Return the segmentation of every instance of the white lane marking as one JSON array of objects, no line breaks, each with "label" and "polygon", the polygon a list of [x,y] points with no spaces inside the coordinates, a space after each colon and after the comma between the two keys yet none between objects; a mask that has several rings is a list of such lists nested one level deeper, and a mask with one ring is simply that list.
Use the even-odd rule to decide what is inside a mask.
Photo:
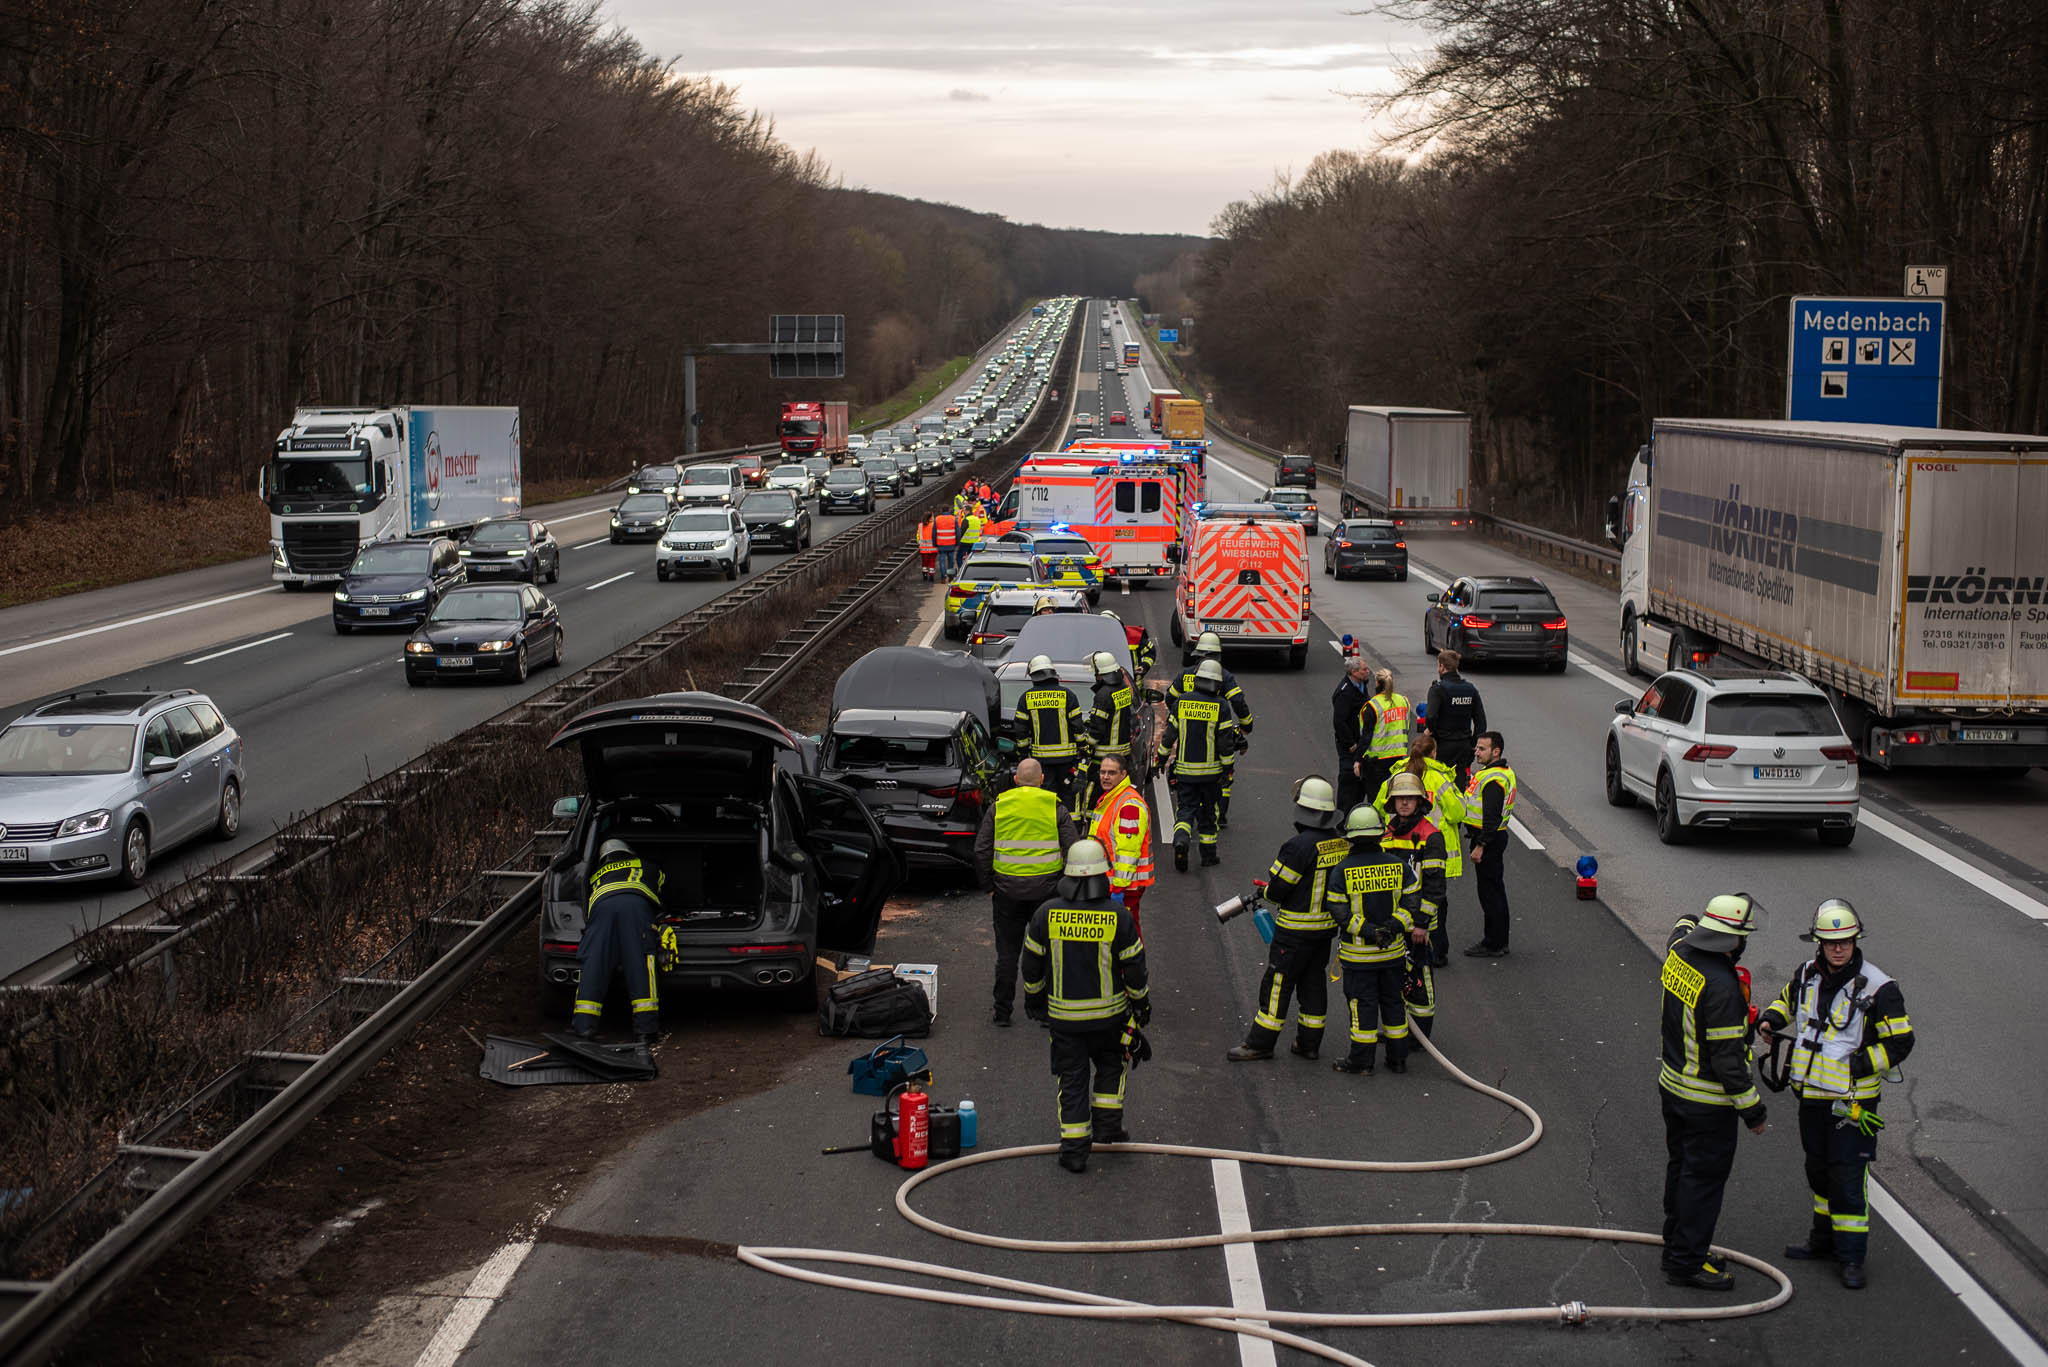
[{"label": "white lane marking", "polygon": [[1542,852],[1545,848],[1535,836],[1521,823],[1519,819],[1511,816],[1508,821],[1510,829],[1528,849]]},{"label": "white lane marking", "polygon": [[[1234,1243],[1223,1246],[1232,1306],[1241,1311],[1262,1311],[1267,1309],[1254,1243]],[[1220,1232],[1230,1235],[1252,1231],[1239,1163],[1235,1159],[1213,1159],[1212,1174],[1218,1208]],[[1237,1337],[1241,1367],[1275,1367],[1276,1358],[1272,1341],[1241,1333]]]},{"label": "white lane marking", "polygon": [[207,654],[185,661],[185,665],[194,665],[207,662],[248,649],[267,644],[290,637],[294,633],[286,631],[271,636]]},{"label": "white lane marking", "polygon": [[583,591],[593,591],[632,576],[635,572],[630,570],[584,587]]},{"label": "white lane marking", "polygon": [[466,1349],[491,1308],[502,1296],[520,1265],[535,1245],[530,1240],[504,1245],[484,1264],[416,1360],[415,1367],[451,1367]]},{"label": "white lane marking", "polygon": [[939,614],[930,627],[920,638],[917,643],[920,648],[930,649],[938,638],[944,626],[945,616],[942,600]]},{"label": "white lane marking", "polygon": [[1879,1181],[1871,1181],[1869,1207],[1913,1249],[1944,1284],[2021,1367],[2048,1367],[2048,1353],[1949,1252],[1917,1221]]},{"label": "white lane marking", "polygon": [[1121,595],[1127,597],[1131,595],[1131,582],[1127,579],[1121,580]]},{"label": "white lane marking", "polygon": [[611,512],[615,505],[608,505],[579,513],[545,519],[552,524],[564,523]]},{"label": "white lane marking", "polygon": [[0,658],[32,650],[88,637],[262,594],[281,591],[283,585],[274,583],[261,588],[225,595],[32,642],[0,649]]},{"label": "white lane marking", "polygon": [[1157,818],[1154,828],[1155,846],[1171,845],[1177,816],[1169,788],[1164,773],[1154,774],[1152,784],[1154,807]]},{"label": "white lane marking", "polygon": [[1570,654],[1571,661],[1582,671],[1599,679],[1622,693],[1632,696],[1638,695],[1642,690],[1622,677],[1608,670],[1584,656],[1574,652]]},{"label": "white lane marking", "polygon": [[579,550],[602,544],[607,544],[611,538],[607,537],[592,540],[572,546],[568,549]]}]

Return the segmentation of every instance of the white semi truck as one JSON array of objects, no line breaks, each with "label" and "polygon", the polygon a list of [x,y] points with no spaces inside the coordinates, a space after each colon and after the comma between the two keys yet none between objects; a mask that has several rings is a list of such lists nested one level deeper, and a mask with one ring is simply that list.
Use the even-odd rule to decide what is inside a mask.
[{"label": "white semi truck", "polygon": [[1620,656],[1631,673],[1699,664],[1714,656],[1798,671],[1828,689],[1864,760],[1886,768],[1962,766],[2017,772],[2048,761],[2048,437],[1853,424],[1659,419],[1632,467],[1626,494],[1610,500],[1608,534],[1620,550]]},{"label": "white semi truck", "polygon": [[1470,418],[1462,412],[1424,408],[1352,405],[1348,410],[1343,465],[1342,510],[1345,517],[1366,516],[1459,523],[1469,510],[1469,452]]},{"label": "white semi truck", "polygon": [[259,490],[270,512],[272,576],[289,590],[339,579],[363,545],[427,534],[459,534],[486,520],[518,515],[522,509],[519,410],[515,407],[301,407],[275,441],[272,458],[260,475]]}]

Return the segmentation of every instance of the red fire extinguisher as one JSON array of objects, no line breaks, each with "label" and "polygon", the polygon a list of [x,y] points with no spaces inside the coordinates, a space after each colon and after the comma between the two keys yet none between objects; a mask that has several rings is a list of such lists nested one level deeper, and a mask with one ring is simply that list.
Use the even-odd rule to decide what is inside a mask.
[{"label": "red fire extinguisher", "polygon": [[929,1157],[930,1131],[928,1094],[910,1088],[900,1095],[896,1147],[896,1160],[899,1167],[906,1169],[921,1169],[928,1165]]},{"label": "red fire extinguisher", "polygon": [[1752,979],[1749,969],[1745,966],[1737,965],[1735,969],[1747,1009],[1747,1026],[1753,1032],[1759,1022],[1760,1012],[1751,999]]}]

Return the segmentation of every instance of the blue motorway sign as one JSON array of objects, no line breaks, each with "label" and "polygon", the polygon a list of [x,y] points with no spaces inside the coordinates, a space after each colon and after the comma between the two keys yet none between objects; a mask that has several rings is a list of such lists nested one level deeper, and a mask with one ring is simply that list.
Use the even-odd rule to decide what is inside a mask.
[{"label": "blue motorway sign", "polygon": [[1853,298],[1797,296],[1792,299],[1788,333],[1788,385],[1786,418],[1796,421],[1858,422],[1899,426],[1939,427],[1945,301],[1938,298]]},{"label": "blue motorway sign", "polygon": [[1177,343],[1179,334],[1177,329],[1159,329],[1157,336],[1160,343],[1167,344]]}]

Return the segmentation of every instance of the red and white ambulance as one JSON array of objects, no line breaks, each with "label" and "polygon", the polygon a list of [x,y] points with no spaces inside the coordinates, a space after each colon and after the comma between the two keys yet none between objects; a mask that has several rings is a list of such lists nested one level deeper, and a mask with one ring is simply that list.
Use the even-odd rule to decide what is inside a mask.
[{"label": "red and white ambulance", "polygon": [[1172,640],[1188,654],[1202,632],[1216,632],[1227,651],[1260,649],[1286,653],[1289,668],[1302,669],[1307,661],[1311,611],[1309,566],[1304,528],[1289,516],[1265,504],[1204,504],[1198,509],[1186,532],[1176,587],[1176,612],[1171,628]]}]

